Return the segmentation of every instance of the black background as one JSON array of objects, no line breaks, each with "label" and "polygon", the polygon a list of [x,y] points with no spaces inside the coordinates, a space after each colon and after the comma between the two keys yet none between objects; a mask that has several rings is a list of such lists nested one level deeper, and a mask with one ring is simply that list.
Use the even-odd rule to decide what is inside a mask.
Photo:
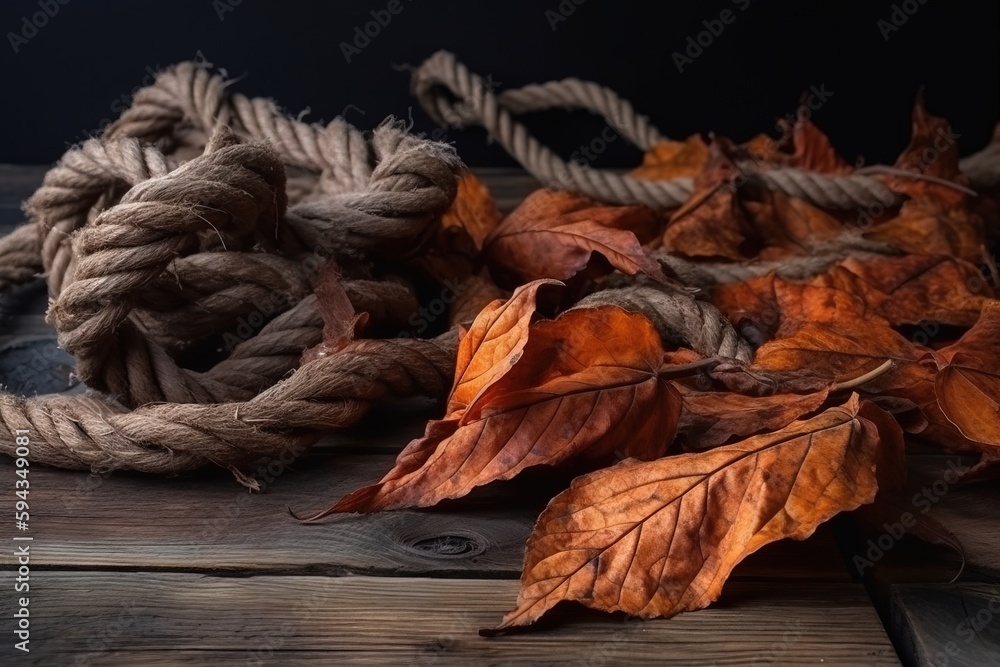
[{"label": "black background", "polygon": [[[106,1],[70,0],[15,55],[8,32],[21,33],[23,17],[39,12],[38,0],[4,0],[0,9],[4,96],[0,162],[48,163],[113,117],[150,71],[200,54],[238,80],[233,89],[249,95],[269,95],[294,114],[308,107],[307,120],[328,121],[351,104],[364,111],[348,110],[348,121],[367,129],[389,114],[415,119],[415,131],[429,132],[435,127],[409,93],[409,75],[401,66],[418,64],[437,49],[450,49],[474,71],[506,87],[571,76],[594,80],[618,90],[670,137],[681,138],[695,132],[714,132],[742,141],[758,131],[774,132],[775,119],[794,111],[804,90],[821,85],[834,94],[813,117],[849,161],[890,162],[908,141],[910,109],[921,84],[930,110],[951,120],[964,155],[985,145],[998,118],[998,2],[909,1],[915,12],[886,40],[877,22],[892,15],[894,2],[792,2],[741,1],[631,3],[618,0],[585,0],[568,16],[553,27],[545,11],[559,11],[560,0],[486,2],[431,0],[400,0],[405,8],[348,64],[340,47],[388,1],[318,2],[243,0]],[[570,124],[565,112],[546,112],[527,119],[531,128],[565,156],[600,133],[602,122],[580,112]],[[446,135],[469,165],[513,165],[501,148],[487,144],[482,129],[450,130]],[[728,7],[737,18],[681,73],[671,56]],[[599,158],[598,166],[633,165],[640,155],[617,141]]]}]

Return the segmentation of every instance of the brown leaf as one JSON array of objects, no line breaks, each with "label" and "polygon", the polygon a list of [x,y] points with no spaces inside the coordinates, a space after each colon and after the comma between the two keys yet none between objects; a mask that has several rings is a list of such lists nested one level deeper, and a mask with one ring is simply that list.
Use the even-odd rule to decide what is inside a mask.
[{"label": "brown leaf", "polygon": [[717,599],[734,565],[765,545],[784,538],[804,539],[835,515],[873,501],[878,487],[876,474],[882,447],[889,448],[902,466],[901,439],[898,432],[886,432],[885,413],[854,395],[842,405],[769,434],[699,453],[678,455],[644,463],[632,460],[576,479],[568,490],[553,499],[539,518],[530,540],[516,609],[506,616],[496,630],[533,623],[558,602],[572,600],[602,611],[621,611],[641,617],[668,617],[683,611],[703,608]]},{"label": "brown leaf", "polygon": [[970,262],[976,262],[981,258],[982,248],[985,242],[985,222],[966,206],[936,197],[923,197],[907,201],[902,205],[898,216],[876,224],[862,235],[867,239],[886,244],[907,253],[916,254],[939,254],[952,255]]},{"label": "brown leaf", "polygon": [[720,258],[740,260],[753,256],[757,247],[756,233],[748,221],[739,203],[733,181],[739,173],[717,144],[713,144],[711,161],[695,179],[695,189],[688,201],[672,215],[662,238],[663,247],[666,251],[696,258]]},{"label": "brown leaf", "polygon": [[[925,108],[921,96],[915,102],[912,117],[912,134],[910,143],[897,160],[895,167],[911,174],[921,175],[965,185],[969,182],[959,169],[959,149],[949,124],[943,119],[930,115]],[[884,182],[894,191],[906,194],[913,198],[930,196],[951,204],[961,201],[966,196],[957,190],[930,181],[895,175],[883,176]]]},{"label": "brown leaf", "polygon": [[852,171],[851,167],[837,154],[827,136],[807,119],[796,121],[792,134],[794,151],[788,162],[788,166],[810,171],[841,175],[846,174]]},{"label": "brown leaf", "polygon": [[317,345],[304,351],[300,361],[300,365],[328,355],[341,349],[361,333],[368,321],[368,313],[355,314],[354,309],[341,283],[339,269],[334,262],[328,261],[320,271],[314,290],[321,315],[324,323],[323,332],[323,340]]},{"label": "brown leaf", "polygon": [[682,141],[662,141],[656,144],[645,153],[641,166],[629,172],[633,178],[649,180],[669,180],[688,177],[693,178],[703,169],[708,160],[709,154],[708,147],[699,134],[695,134]]},{"label": "brown leaf", "polygon": [[777,393],[766,396],[750,396],[733,392],[717,391],[696,391],[679,382],[676,386],[682,397],[682,410],[678,430],[678,437],[687,451],[697,451],[714,448],[729,441],[783,428],[793,421],[819,409],[828,397],[828,390],[823,390],[809,394]]},{"label": "brown leaf", "polygon": [[757,257],[765,261],[785,258],[789,256],[809,254],[819,246],[829,242],[843,234],[844,230],[842,223],[820,209],[800,199],[790,197],[779,192],[768,192],[761,195],[761,201],[744,201],[742,206],[763,247]]},{"label": "brown leaf", "polygon": [[[982,445],[969,440],[951,423],[939,407],[935,387],[936,368],[926,360],[929,350],[907,339],[892,329],[886,321],[863,307],[851,308],[851,301],[836,299],[829,303],[841,305],[825,312],[817,311],[817,321],[800,320],[788,335],[762,345],[757,351],[752,368],[771,373],[800,374],[804,376],[840,382],[861,376],[887,360],[894,361],[894,368],[861,388],[866,395],[906,399],[919,407],[928,421],[925,428],[922,420],[908,420],[906,425],[916,427],[922,437],[953,451],[981,451]],[[847,294],[836,290],[827,290],[832,294]]]},{"label": "brown leaf", "polygon": [[612,266],[629,275],[643,273],[661,281],[665,280],[660,265],[645,253],[636,234],[648,237],[656,221],[653,210],[642,206],[612,206],[599,204],[579,195],[563,191],[539,190],[528,196],[484,241],[484,253],[494,275],[499,279],[502,274],[511,275],[522,281],[544,278],[569,279],[586,267],[594,252],[604,256]]},{"label": "brown leaf", "polygon": [[990,300],[984,306],[979,321],[957,342],[932,354],[940,366],[935,385],[938,404],[946,417],[969,439],[982,444],[981,451],[992,458],[1000,457],[1000,301]]},{"label": "brown leaf", "polygon": [[511,370],[520,357],[528,338],[529,325],[535,312],[537,291],[546,285],[561,285],[557,280],[539,280],[518,288],[507,301],[496,300],[482,309],[460,342],[456,362],[455,378],[446,409],[446,418],[462,413],[484,389]]},{"label": "brown leaf", "polygon": [[985,282],[978,268],[971,263],[946,255],[908,255],[901,257],[889,257],[862,261],[850,257],[832,270],[815,278],[811,284],[832,287],[855,294],[877,313],[894,325],[913,324],[930,321],[935,323],[971,327],[977,320],[984,303],[995,294],[991,285]]},{"label": "brown leaf", "polygon": [[459,177],[456,197],[447,211],[442,215],[441,226],[443,230],[456,229],[464,230],[472,240],[477,250],[481,250],[485,239],[501,221],[502,217],[488,187],[471,171],[466,171]]},{"label": "brown leaf", "polygon": [[[396,465],[379,483],[355,491],[315,519],[332,512],[363,512],[434,505],[442,500],[463,496],[474,488],[495,480],[509,479],[531,465],[555,465],[576,457],[598,463],[616,451],[646,460],[662,455],[674,435],[681,403],[673,386],[658,376],[663,355],[659,334],[644,317],[613,307],[571,309],[555,319],[531,325],[520,359],[507,354],[497,366],[513,365],[509,371],[483,387],[464,411],[450,411],[446,419],[430,422],[423,437],[412,441],[398,457]],[[479,340],[492,341],[494,327],[486,324],[491,315],[485,311],[472,326]],[[476,388],[460,384],[463,398]],[[449,407],[461,404],[454,397]]]}]

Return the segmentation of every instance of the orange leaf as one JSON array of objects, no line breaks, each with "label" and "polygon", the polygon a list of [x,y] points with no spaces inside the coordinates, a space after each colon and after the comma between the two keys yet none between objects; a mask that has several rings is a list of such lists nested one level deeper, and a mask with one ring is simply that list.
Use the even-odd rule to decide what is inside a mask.
[{"label": "orange leaf", "polygon": [[655,214],[644,206],[613,206],[598,204],[584,197],[564,191],[540,190],[528,196],[485,240],[484,252],[493,273],[499,280],[502,273],[523,281],[545,278],[569,279],[587,266],[593,252],[601,254],[616,268],[629,275],[644,273],[660,281],[666,280],[659,264],[644,252],[636,235],[647,236],[655,225]]},{"label": "orange leaf", "polygon": [[970,263],[947,255],[909,255],[901,257],[890,257],[861,261],[850,257],[831,271],[815,278],[811,284],[832,287],[858,295],[880,315],[894,325],[913,324],[930,321],[948,325],[971,326],[975,323],[984,304],[994,293],[992,287],[986,283],[977,267]]},{"label": "orange leaf", "polygon": [[449,208],[442,216],[441,227],[445,230],[455,228],[464,230],[473,241],[477,250],[481,250],[485,239],[500,222],[502,217],[488,187],[471,171],[465,171],[459,179],[456,197]]},{"label": "orange leaf", "polygon": [[560,285],[556,280],[539,280],[518,288],[507,301],[495,300],[481,311],[461,341],[458,349],[454,384],[448,400],[446,416],[454,416],[464,411],[480,392],[508,372],[520,357],[528,338],[529,325],[534,314],[537,292],[543,285]]},{"label": "orange leaf", "polygon": [[662,141],[656,144],[645,153],[641,166],[629,172],[633,178],[651,180],[668,180],[696,176],[704,167],[708,160],[709,154],[708,147],[699,134],[695,134],[682,141]]},{"label": "orange leaf", "polygon": [[663,235],[662,242],[665,250],[690,257],[705,258],[722,258],[740,260],[752,256],[756,248],[756,233],[747,220],[737,198],[733,180],[739,173],[717,145],[713,143],[711,161],[695,180],[695,189],[688,201],[673,214]]},{"label": "orange leaf", "polygon": [[938,404],[945,415],[967,438],[982,444],[981,451],[993,458],[1000,457],[1000,302],[992,300],[986,302],[979,320],[959,341],[932,354],[941,367],[935,385]]},{"label": "orange leaf", "polygon": [[644,463],[632,460],[576,479],[568,490],[553,499],[539,518],[530,540],[516,609],[505,617],[497,630],[533,623],[558,602],[570,600],[604,611],[621,611],[641,617],[668,617],[683,611],[703,608],[717,599],[734,565],[765,545],[784,538],[805,539],[821,524],[837,514],[873,501],[878,487],[877,470],[881,460],[902,467],[902,435],[887,414],[854,394],[842,405],[769,434],[699,453],[678,455]]},{"label": "orange leaf", "polygon": [[[673,438],[679,414],[679,398],[671,385],[658,376],[663,354],[659,335],[646,318],[614,307],[571,309],[556,319],[532,324],[520,359],[515,361],[511,371],[484,388],[464,412],[428,424],[424,436],[410,443],[399,456],[395,467],[378,483],[352,493],[315,519],[332,512],[363,512],[433,505],[445,499],[463,496],[476,487],[495,480],[509,479],[529,466],[558,464],[573,458],[600,462],[616,450],[640,458],[660,457]],[[489,327],[481,339],[491,340]]]},{"label": "orange leaf", "polygon": [[845,174],[850,172],[851,168],[835,151],[827,136],[807,119],[796,121],[792,135],[794,151],[789,160],[789,165],[803,170],[834,174]]},{"label": "orange leaf", "polygon": [[[922,97],[917,97],[912,114],[912,135],[910,143],[897,160],[896,167],[912,174],[929,176],[966,185],[968,179],[959,171],[959,151],[956,138],[946,120],[930,115],[924,107]],[[965,195],[954,189],[937,183],[900,176],[891,175],[883,177],[887,185],[895,191],[904,193],[914,198],[931,195],[946,204],[954,204],[964,199]]]},{"label": "orange leaf", "polygon": [[714,448],[733,439],[743,438],[759,433],[782,428],[797,419],[820,408],[827,398],[829,391],[823,390],[806,394],[778,393],[767,396],[750,396],[733,392],[692,390],[682,383],[676,383],[682,399],[682,409],[678,432],[678,438],[688,452]]}]

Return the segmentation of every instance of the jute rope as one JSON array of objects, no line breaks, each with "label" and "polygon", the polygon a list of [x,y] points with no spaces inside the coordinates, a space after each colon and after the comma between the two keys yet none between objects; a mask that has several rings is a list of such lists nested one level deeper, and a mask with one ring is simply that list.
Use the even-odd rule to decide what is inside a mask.
[{"label": "jute rope", "polygon": [[[613,204],[642,204],[658,209],[679,207],[693,192],[693,179],[645,180],[564,160],[530,134],[526,127],[514,118],[520,114],[552,108],[585,109],[604,117],[610,126],[645,152],[664,137],[659,130],[611,90],[594,83],[572,78],[495,93],[487,87],[482,78],[472,73],[449,52],[440,50],[413,71],[412,88],[422,107],[439,123],[456,127],[481,126],[530,173],[547,186],[571,191]],[[846,209],[889,206],[898,199],[896,194],[879,179],[866,174],[832,175],[787,168],[764,168],[751,161],[735,163],[741,172],[769,189],[802,199],[825,208]],[[960,166],[974,188],[989,187],[1000,181],[1000,144],[994,143],[982,151],[962,160]]]},{"label": "jute rope", "polygon": [[[128,469],[171,475],[213,463],[233,469],[244,483],[254,484],[244,473],[255,460],[300,452],[324,433],[357,421],[372,402],[389,394],[441,396],[448,388],[454,362],[454,334],[435,340],[360,340],[299,366],[303,351],[322,341],[324,323],[313,287],[319,270],[331,258],[342,268],[342,286],[356,311],[369,313],[369,320],[397,326],[420,307],[410,287],[388,275],[371,275],[371,261],[397,262],[420,250],[434,223],[454,198],[461,164],[450,148],[408,135],[400,123],[384,123],[368,137],[339,119],[322,128],[285,117],[271,101],[227,95],[222,79],[187,62],[162,74],[107,133],[67,152],[26,205],[30,222],[0,241],[0,288],[28,280],[45,271],[52,300],[48,316],[58,332],[61,346],[76,356],[78,374],[94,392],[85,396],[18,397],[0,393],[0,452],[15,454],[14,429],[30,430],[32,461],[65,467],[99,470]],[[250,311],[267,298],[268,321],[211,369],[197,373],[177,364],[175,353],[233,326],[234,317]],[[298,203],[287,208],[286,170],[297,170]]]}]

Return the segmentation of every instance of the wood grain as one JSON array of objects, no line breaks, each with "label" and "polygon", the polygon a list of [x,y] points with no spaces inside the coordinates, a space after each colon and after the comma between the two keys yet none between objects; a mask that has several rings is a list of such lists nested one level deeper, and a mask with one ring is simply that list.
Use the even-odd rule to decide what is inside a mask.
[{"label": "wood grain", "polygon": [[[899,665],[897,659],[860,585],[820,584],[779,589],[766,582],[734,583],[717,606],[670,620],[632,621],[570,609],[534,632],[488,639],[477,636],[478,628],[494,625],[516,597],[516,581],[260,576],[249,579],[146,572],[50,572],[37,575],[38,591],[32,598],[32,659],[38,664],[60,664],[76,658],[89,665],[251,664],[263,665],[470,665],[614,665],[623,664],[696,665]],[[10,617],[11,601],[0,602],[0,616]]]},{"label": "wood grain", "polygon": [[[559,487],[547,484],[542,471],[532,479],[501,483],[479,490],[467,499],[448,503],[440,509],[337,516],[315,525],[303,525],[289,515],[289,509],[305,514],[384,474],[394,459],[386,455],[338,454],[331,447],[294,463],[289,470],[278,466],[260,477],[267,485],[265,494],[249,494],[223,471],[178,479],[164,479],[131,474],[115,474],[105,477],[38,467],[31,471],[32,532],[43,547],[32,562],[36,568],[161,569],[204,572],[279,573],[463,576],[516,578],[520,575],[524,544],[539,512]],[[814,580],[849,580],[830,530],[823,528],[808,542],[779,542],[754,555],[735,572],[735,577],[778,577]],[[396,423],[396,434],[419,432],[423,422]],[[2,495],[13,497],[14,475],[3,475]],[[346,437],[366,439],[364,428],[349,432]],[[0,562],[12,562],[7,554]]]}]

